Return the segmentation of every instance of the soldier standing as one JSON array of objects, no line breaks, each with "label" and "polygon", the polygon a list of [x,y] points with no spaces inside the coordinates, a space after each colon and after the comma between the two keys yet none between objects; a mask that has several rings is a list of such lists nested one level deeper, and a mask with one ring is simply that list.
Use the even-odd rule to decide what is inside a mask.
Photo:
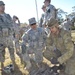
[{"label": "soldier standing", "polygon": [[[34,54],[35,56],[34,60],[38,66],[39,66],[39,65],[43,60],[43,53],[42,53],[45,46],[46,35],[44,30],[41,28],[37,28],[36,22],[35,18],[30,18],[29,20],[29,24],[31,28],[23,35],[22,40],[22,48],[23,58],[27,65],[26,66],[26,67],[28,70],[31,66],[29,54]],[[24,47],[24,45],[25,45],[25,46]]]},{"label": "soldier standing", "polygon": [[[13,25],[14,29],[14,39],[16,52],[19,56],[20,46],[19,42],[20,36],[19,38],[20,32],[20,22],[17,16],[13,16],[13,23],[14,27]],[[18,23],[15,22],[18,21]]]},{"label": "soldier standing", "polygon": [[51,33],[50,32],[47,25],[45,23],[44,25],[45,16],[46,6],[44,4],[42,7],[43,12],[44,12],[41,17],[39,25],[39,27],[42,27],[44,29],[47,36]]},{"label": "soldier standing", "polygon": [[13,43],[13,22],[9,14],[6,14],[4,10],[5,10],[5,5],[3,1],[0,1],[0,62],[2,63],[2,67],[3,67],[3,63],[5,60],[5,48],[8,47],[10,55],[10,57],[13,63],[15,62],[14,50]]},{"label": "soldier standing", "polygon": [[[66,73],[62,75],[75,75],[75,62],[74,64],[75,60],[75,54],[72,53],[75,53],[74,48],[74,46],[71,39],[71,35],[68,31],[61,29],[63,28],[60,29],[58,24],[57,20],[56,20],[52,18],[53,19],[48,20],[47,24],[50,29],[51,33],[49,37],[47,38],[46,45],[46,51],[44,52],[44,56],[50,60],[52,57],[56,57],[59,56],[55,54],[55,50],[59,50],[61,53],[61,57],[60,55],[57,59],[57,63],[58,62],[61,64],[65,64],[65,71],[63,73],[65,72]],[[62,74],[60,71],[60,75]]]},{"label": "soldier standing", "polygon": [[[21,61],[22,64],[22,56],[21,51],[20,44],[19,40],[20,42],[20,36],[21,38],[20,33],[20,29],[21,31],[20,25],[20,21],[18,17],[17,16],[13,16],[13,23],[14,33],[13,37],[14,35],[14,43],[16,51],[16,54],[20,57]],[[18,22],[18,23],[17,24],[17,22]]]},{"label": "soldier standing", "polygon": [[45,0],[44,3],[44,4],[46,7],[45,18],[44,23],[50,18],[56,18],[56,7],[55,9],[54,5],[50,4],[51,2],[51,0]]}]

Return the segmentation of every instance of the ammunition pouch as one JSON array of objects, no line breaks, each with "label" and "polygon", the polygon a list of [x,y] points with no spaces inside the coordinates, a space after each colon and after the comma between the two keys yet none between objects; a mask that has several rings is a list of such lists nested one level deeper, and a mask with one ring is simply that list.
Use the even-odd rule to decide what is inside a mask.
[{"label": "ammunition pouch", "polygon": [[1,28],[0,31],[0,37],[8,37],[10,34],[11,33],[13,32],[8,28]]},{"label": "ammunition pouch", "polygon": [[0,44],[0,51],[1,53],[4,49],[4,45],[2,44]]},{"label": "ammunition pouch", "polygon": [[8,37],[9,36],[9,32],[8,28],[2,28],[2,33],[3,37]]}]

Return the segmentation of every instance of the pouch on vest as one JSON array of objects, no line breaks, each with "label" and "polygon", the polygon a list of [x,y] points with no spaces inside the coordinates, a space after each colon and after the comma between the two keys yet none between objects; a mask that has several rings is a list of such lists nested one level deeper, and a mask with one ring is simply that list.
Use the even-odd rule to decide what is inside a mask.
[{"label": "pouch on vest", "polygon": [[2,44],[0,44],[0,52],[2,52],[4,48],[4,45]]},{"label": "pouch on vest", "polygon": [[9,36],[8,29],[9,28],[3,28],[2,31],[4,37],[5,37]]}]

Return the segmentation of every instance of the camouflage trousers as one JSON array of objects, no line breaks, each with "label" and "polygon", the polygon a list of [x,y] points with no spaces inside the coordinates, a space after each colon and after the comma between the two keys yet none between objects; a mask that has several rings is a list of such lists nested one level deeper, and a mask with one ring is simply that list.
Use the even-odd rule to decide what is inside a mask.
[{"label": "camouflage trousers", "polygon": [[0,62],[4,62],[5,58],[5,50],[4,50],[0,52]]},{"label": "camouflage trousers", "polygon": [[26,68],[30,68],[31,66],[31,64],[30,59],[34,60],[36,64],[38,64],[42,62],[43,60],[43,55],[42,50],[37,50],[32,54],[30,54],[26,53],[22,55],[24,63],[25,61],[26,63]]},{"label": "camouflage trousers", "polygon": [[32,53],[31,54],[27,53],[23,54],[24,55],[23,58],[26,62],[27,59],[29,61],[31,59],[32,59],[37,63],[39,63],[43,61],[43,54],[42,50],[37,50]]},{"label": "camouflage trousers", "polygon": [[20,58],[22,61],[22,52],[21,51],[19,39],[20,37],[19,38],[19,33],[15,33],[14,42],[14,47],[16,51],[16,53]]},{"label": "camouflage trousers", "polygon": [[0,38],[0,44],[2,44],[2,46],[0,48],[0,62],[4,62],[5,58],[5,48],[7,47],[9,51],[11,60],[14,61],[15,59],[14,51],[13,40],[13,36],[7,36],[9,37],[4,37]]},{"label": "camouflage trousers", "polygon": [[20,48],[20,44],[19,43],[20,35],[19,37],[20,33],[18,31],[17,33],[13,33],[15,34],[14,41],[14,46],[16,50],[17,53],[17,48],[19,51]]},{"label": "camouflage trousers", "polygon": [[20,50],[19,38],[18,40],[18,38],[14,38],[14,46],[16,50],[16,53],[19,49]]}]

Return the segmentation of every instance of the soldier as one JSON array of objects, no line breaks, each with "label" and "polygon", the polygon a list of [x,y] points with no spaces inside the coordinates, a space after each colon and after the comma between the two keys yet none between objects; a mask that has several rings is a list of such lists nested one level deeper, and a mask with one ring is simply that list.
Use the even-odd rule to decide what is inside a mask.
[{"label": "soldier", "polygon": [[56,8],[54,6],[50,4],[51,2],[51,0],[45,0],[44,3],[44,4],[46,7],[45,17],[44,24],[49,18],[53,17],[51,18],[56,18]]},{"label": "soldier", "polygon": [[[75,60],[75,54],[73,54],[74,52],[74,46],[71,39],[71,35],[68,31],[61,29],[63,28],[59,29],[59,26],[57,20],[56,20],[52,18],[50,20],[49,19],[47,23],[46,23],[50,29],[51,33],[49,37],[47,38],[46,45],[46,51],[44,52],[44,56],[50,60],[51,58],[55,57],[55,59],[58,55],[57,62],[59,62],[59,64],[65,64],[65,74],[62,75],[75,75],[75,62],[74,64]],[[57,56],[55,52],[57,50],[59,50],[61,53],[61,55],[59,55],[59,52]],[[60,71],[60,75],[62,74]]]},{"label": "soldier", "polygon": [[43,12],[44,12],[41,17],[39,25],[39,27],[45,28],[44,29],[47,36],[51,33],[50,32],[47,25],[44,24],[45,16],[46,6],[44,4],[42,7]]},{"label": "soldier", "polygon": [[34,54],[35,56],[34,60],[38,66],[39,66],[39,65],[43,60],[43,54],[42,53],[45,46],[46,35],[44,30],[41,28],[37,28],[36,22],[35,18],[30,18],[29,20],[29,24],[31,28],[25,33],[24,34],[22,38],[22,48],[23,58],[27,65],[26,64],[26,68],[29,69],[31,66],[29,54]]},{"label": "soldier", "polygon": [[[20,36],[19,38],[20,32],[20,22],[17,16],[13,16],[13,23],[14,27],[13,25],[14,29],[14,39],[16,52],[19,56],[20,47],[19,40]],[[18,21],[18,23],[15,22]]]},{"label": "soldier", "polygon": [[3,67],[3,63],[5,60],[5,48],[8,47],[10,55],[10,57],[13,63],[15,62],[14,52],[13,41],[13,22],[10,16],[10,15],[5,13],[5,5],[3,1],[0,1],[0,62],[2,63],[2,67]]}]

